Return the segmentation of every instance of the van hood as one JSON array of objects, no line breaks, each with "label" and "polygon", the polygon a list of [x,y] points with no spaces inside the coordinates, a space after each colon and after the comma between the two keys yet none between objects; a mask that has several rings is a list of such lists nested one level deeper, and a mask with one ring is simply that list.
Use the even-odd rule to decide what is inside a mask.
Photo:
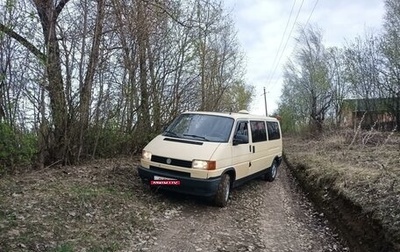
[{"label": "van hood", "polygon": [[148,143],[144,149],[151,152],[153,155],[184,160],[191,161],[195,159],[202,160],[210,160],[213,154],[217,148],[221,143],[217,142],[213,142],[201,141],[190,139],[177,138],[159,135],[149,143]]}]

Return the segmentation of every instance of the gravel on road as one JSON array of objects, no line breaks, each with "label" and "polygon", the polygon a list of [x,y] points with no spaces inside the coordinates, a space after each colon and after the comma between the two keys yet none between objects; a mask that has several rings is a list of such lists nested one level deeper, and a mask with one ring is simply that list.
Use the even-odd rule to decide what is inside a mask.
[{"label": "gravel on road", "polygon": [[233,251],[327,251],[350,251],[345,243],[330,225],[323,214],[316,211],[312,204],[301,190],[283,162],[279,169],[278,176],[274,182],[266,182],[260,179],[254,180],[232,191],[227,208],[220,208],[213,206],[207,201],[192,197],[163,192],[157,192],[165,200],[161,203],[166,205],[162,208],[164,213],[158,214],[156,218],[152,220],[155,224],[155,231],[144,237],[138,242],[134,242],[127,251]]}]

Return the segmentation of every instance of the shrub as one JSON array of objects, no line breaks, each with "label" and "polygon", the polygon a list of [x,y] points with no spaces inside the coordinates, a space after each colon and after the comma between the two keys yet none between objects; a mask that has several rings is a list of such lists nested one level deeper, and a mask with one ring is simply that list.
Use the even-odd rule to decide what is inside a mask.
[{"label": "shrub", "polygon": [[130,146],[131,139],[130,135],[124,132],[111,128],[112,127],[99,129],[93,127],[89,128],[85,137],[85,149],[87,157],[91,156],[93,158],[109,158],[114,157],[117,155],[130,153],[132,146]]},{"label": "shrub", "polygon": [[30,133],[23,132],[13,127],[6,123],[0,123],[0,175],[5,173],[14,172],[16,167],[21,166],[30,165],[33,156],[35,155],[36,151],[37,138],[34,134]]}]

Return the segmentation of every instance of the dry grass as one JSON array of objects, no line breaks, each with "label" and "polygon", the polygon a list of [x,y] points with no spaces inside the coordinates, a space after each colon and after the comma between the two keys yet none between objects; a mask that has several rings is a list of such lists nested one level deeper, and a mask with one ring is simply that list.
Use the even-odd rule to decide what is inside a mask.
[{"label": "dry grass", "polygon": [[98,161],[77,167],[68,167],[56,169],[51,169],[0,178],[0,251],[79,251],[83,249],[87,251],[114,251],[123,249],[126,245],[132,242],[140,242],[141,237],[148,235],[154,228],[152,218],[157,218],[161,205],[153,206],[152,201],[156,196],[145,190],[139,180],[136,169],[137,161],[132,159],[119,160]]},{"label": "dry grass", "polygon": [[378,220],[396,242],[400,245],[400,134],[392,132],[386,133],[374,131],[357,132],[356,137],[352,131],[343,131],[339,132],[332,132],[313,140],[294,138],[285,139],[284,143],[285,155],[292,166],[303,173],[311,183],[320,188],[333,189],[361,207],[363,212],[371,215],[373,219]]}]

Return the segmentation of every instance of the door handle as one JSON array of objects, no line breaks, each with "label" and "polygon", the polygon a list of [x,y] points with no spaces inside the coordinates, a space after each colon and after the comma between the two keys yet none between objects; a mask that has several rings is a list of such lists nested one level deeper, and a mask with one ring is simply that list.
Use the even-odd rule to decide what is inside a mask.
[{"label": "door handle", "polygon": [[251,145],[249,145],[249,152],[251,152]]},{"label": "door handle", "polygon": [[255,153],[255,146],[253,146],[253,153]]}]

